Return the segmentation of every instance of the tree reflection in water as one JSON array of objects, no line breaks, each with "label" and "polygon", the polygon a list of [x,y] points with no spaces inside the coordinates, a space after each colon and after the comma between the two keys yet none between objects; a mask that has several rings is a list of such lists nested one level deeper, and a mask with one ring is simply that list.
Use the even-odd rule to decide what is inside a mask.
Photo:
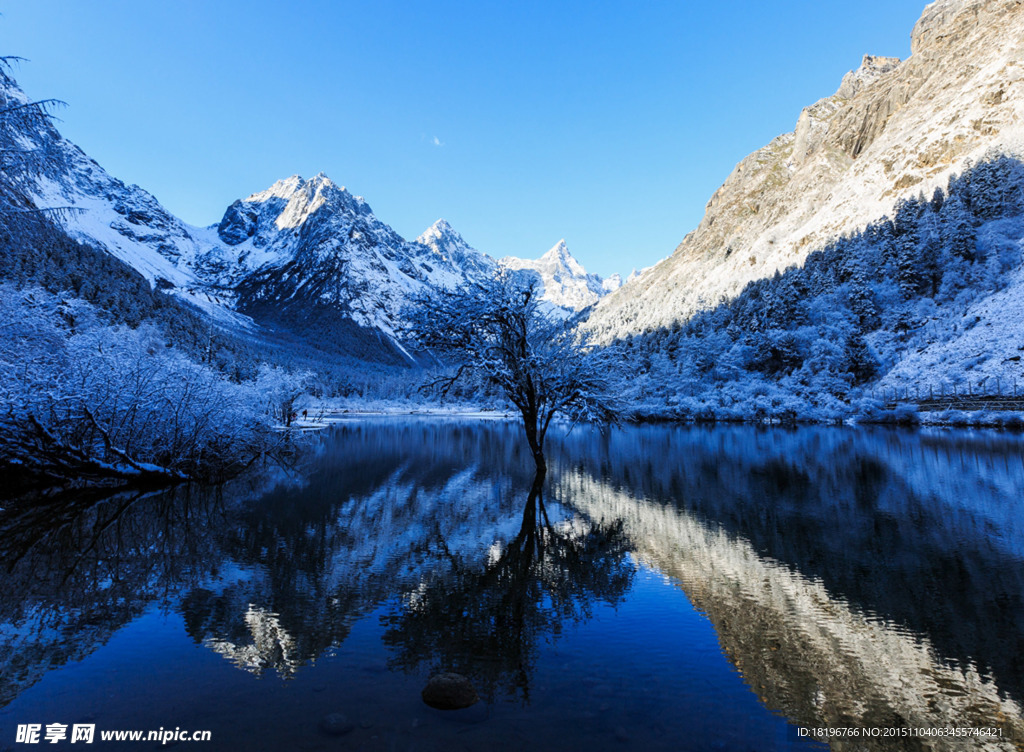
[{"label": "tree reflection in water", "polygon": [[[275,712],[282,697],[296,698],[296,723],[311,726],[338,707],[362,708],[377,720],[370,736],[405,713],[423,712],[418,693],[429,671],[463,672],[489,700],[512,698],[561,729],[598,695],[576,691],[601,663],[630,700],[608,712],[648,730],[685,727],[742,712],[747,692],[707,695],[703,678],[715,663],[694,649],[692,663],[666,663],[658,655],[688,655],[677,610],[644,611],[650,603],[677,603],[680,586],[763,707],[806,725],[999,726],[1009,747],[1020,746],[1024,583],[1024,450],[1016,436],[822,429],[779,430],[635,427],[605,435],[581,429],[554,442],[548,480],[532,479],[532,468],[514,424],[400,420],[351,423],[325,436],[295,482],[265,481],[208,494],[185,488],[150,497],[81,495],[8,510],[0,516],[0,708],[31,717],[55,685],[25,691],[49,673],[73,684],[79,707],[136,717],[136,698],[119,700],[62,671],[123,633],[123,645],[157,647],[144,658],[153,670],[151,708],[190,702],[198,715],[218,706],[232,732],[240,725],[231,703],[247,707],[253,728]],[[174,652],[184,634],[249,674],[295,681],[252,682],[202,649]],[[497,703],[488,715],[495,737],[503,739],[520,714]],[[629,681],[638,667],[660,682],[658,693],[643,695]],[[93,656],[92,670],[117,666],[117,650]],[[667,578],[650,592],[635,562]],[[578,623],[622,602],[618,620],[594,618],[584,631]],[[574,738],[585,746],[598,725],[587,722]],[[582,653],[595,637],[610,648],[597,656]],[[613,648],[637,645],[635,665]],[[124,687],[147,688],[146,680],[125,676]],[[564,633],[557,658],[544,647]],[[737,745],[748,733],[736,725]]]},{"label": "tree reflection in water", "polygon": [[470,676],[481,694],[491,699],[504,693],[528,703],[540,641],[559,635],[565,626],[591,617],[595,602],[615,606],[623,601],[632,584],[635,568],[625,557],[630,547],[621,522],[594,522],[577,515],[556,523],[551,522],[544,500],[545,474],[538,472],[527,497],[518,534],[503,547],[496,543],[483,567],[449,552],[444,539],[437,535],[436,544],[449,563],[448,571],[436,572],[383,617],[386,630],[382,640],[395,651],[389,665],[412,672],[427,663],[432,671],[452,671]]},{"label": "tree reflection in water", "polygon": [[0,708],[52,669],[85,657],[157,601],[170,606],[180,589],[200,583],[216,572],[222,557],[209,531],[222,522],[224,511],[221,496],[181,487],[170,491],[152,493],[96,491],[40,499],[8,510],[0,519]]}]

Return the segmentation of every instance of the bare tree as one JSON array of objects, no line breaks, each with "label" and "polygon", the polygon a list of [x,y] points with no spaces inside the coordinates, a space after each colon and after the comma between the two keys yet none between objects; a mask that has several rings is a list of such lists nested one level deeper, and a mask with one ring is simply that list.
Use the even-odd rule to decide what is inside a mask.
[{"label": "bare tree", "polygon": [[34,203],[31,194],[37,178],[58,167],[64,158],[61,140],[53,125],[55,109],[66,105],[56,99],[30,100],[8,74],[10,67],[21,58],[0,55],[0,243],[16,243],[25,238],[36,238],[45,233],[48,225],[46,220],[60,220],[83,210],[69,206],[40,208]]},{"label": "bare tree", "polygon": [[619,413],[611,394],[612,361],[568,321],[545,314],[536,281],[503,269],[490,280],[453,291],[444,291],[420,297],[406,313],[407,333],[417,344],[452,362],[454,371],[430,384],[446,393],[462,378],[477,372],[499,387],[520,412],[532,454],[539,472],[545,472],[544,439],[555,416],[560,414],[575,422],[582,420],[610,423],[617,421]]},{"label": "bare tree", "polygon": [[[46,164],[58,158],[51,147],[55,140],[52,133],[53,110],[64,105],[59,99],[31,100],[22,93],[7,74],[11,64],[21,58],[7,56],[0,58],[0,175],[10,188],[23,188],[26,180],[36,176],[43,170]],[[26,207],[13,204],[8,200],[0,202],[0,212],[26,211]],[[27,210],[39,211],[29,206]]]}]

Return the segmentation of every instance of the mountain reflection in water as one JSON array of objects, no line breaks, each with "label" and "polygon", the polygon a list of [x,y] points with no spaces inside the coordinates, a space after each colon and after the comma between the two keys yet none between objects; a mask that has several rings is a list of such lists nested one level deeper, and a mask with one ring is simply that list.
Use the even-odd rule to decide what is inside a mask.
[{"label": "mountain reflection in water", "polygon": [[[634,427],[605,434],[582,428],[552,438],[550,469],[543,483],[537,481],[515,423],[393,419],[346,422],[323,436],[294,473],[210,492],[182,489],[162,494],[95,496],[8,510],[0,520],[0,707],[31,702],[30,687],[95,652],[152,608],[180,616],[189,639],[250,675],[299,681],[342,651],[357,625],[370,623],[389,670],[417,682],[434,671],[453,670],[470,676],[492,709],[489,724],[498,730],[502,703],[572,717],[571,698],[551,696],[553,654],[574,655],[581,630],[592,629],[598,642],[628,639],[614,629],[614,615],[650,598],[667,600],[680,591],[713,625],[719,647],[765,708],[803,726],[999,726],[1004,738],[987,746],[1010,749],[1024,743],[1024,450],[1016,436],[822,429],[777,430]],[[642,625],[650,657],[643,674],[682,694],[661,699],[684,707],[704,690],[675,684],[680,669],[664,664],[662,645],[685,651],[678,625],[665,615]],[[963,749],[963,739],[833,742],[835,749]],[[673,721],[648,718],[652,743],[680,744]],[[664,575],[662,590],[636,592],[640,570]],[[624,675],[606,680],[616,693],[641,691]],[[801,746],[794,733],[767,749]],[[588,674],[575,681],[579,694],[594,681]],[[179,671],[213,672],[207,661]]]}]

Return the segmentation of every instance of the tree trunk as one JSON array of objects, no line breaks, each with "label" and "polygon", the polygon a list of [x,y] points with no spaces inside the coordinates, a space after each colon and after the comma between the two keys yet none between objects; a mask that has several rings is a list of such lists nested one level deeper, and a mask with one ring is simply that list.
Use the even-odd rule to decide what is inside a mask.
[{"label": "tree trunk", "polygon": [[546,474],[546,462],[543,451],[542,440],[540,437],[537,424],[538,417],[535,412],[523,411],[524,425],[528,442],[536,465],[538,475]]},{"label": "tree trunk", "polygon": [[112,481],[120,481],[139,487],[170,485],[190,481],[189,477],[181,472],[150,463],[137,461],[123,450],[113,445],[107,432],[95,419],[87,409],[85,415],[99,433],[107,450],[99,456],[79,447],[67,443],[50,431],[33,416],[29,415],[24,423],[0,427],[8,429],[0,439],[0,452],[9,456],[6,471],[18,470],[17,479],[28,488],[34,486],[43,487],[76,483],[89,485]]}]

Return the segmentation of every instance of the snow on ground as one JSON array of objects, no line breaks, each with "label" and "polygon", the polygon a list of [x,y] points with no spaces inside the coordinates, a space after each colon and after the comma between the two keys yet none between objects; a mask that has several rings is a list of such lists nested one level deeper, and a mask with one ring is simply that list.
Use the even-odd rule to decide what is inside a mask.
[{"label": "snow on ground", "polygon": [[1016,382],[1018,395],[1024,393],[1024,267],[1012,271],[1008,287],[988,296],[968,307],[953,330],[947,325],[942,338],[918,352],[912,352],[892,368],[878,384],[878,389],[901,388],[919,383],[925,390],[931,384],[937,389],[943,383],[947,389],[955,383],[961,390],[968,381],[974,384],[984,380],[984,390],[996,390],[996,378],[1002,393],[1011,393]]},{"label": "snow on ground", "polygon": [[[477,404],[416,402],[397,400],[334,398],[320,400],[310,399],[300,407],[298,417],[292,421],[292,427],[304,430],[314,430],[323,428],[335,423],[355,419],[372,417],[425,416],[432,417],[501,420],[516,420],[520,417],[514,412]],[[304,410],[307,416],[301,415]]]}]

